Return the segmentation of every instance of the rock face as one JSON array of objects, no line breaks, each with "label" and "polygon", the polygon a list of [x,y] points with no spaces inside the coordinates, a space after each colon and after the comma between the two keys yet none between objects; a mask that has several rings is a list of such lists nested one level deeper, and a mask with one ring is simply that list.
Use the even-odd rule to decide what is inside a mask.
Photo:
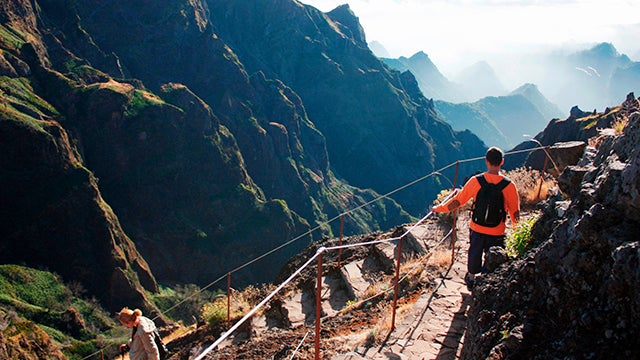
[{"label": "rock face", "polygon": [[[0,109],[0,199],[0,263],[19,263],[56,272],[67,281],[78,281],[108,309],[114,310],[126,303],[153,314],[155,308],[146,297],[145,291],[157,291],[156,281],[143,257],[121,227],[116,215],[102,197],[98,189],[98,179],[85,167],[69,132],[61,125],[59,113],[54,107],[37,94],[35,77],[41,76],[58,77],[44,67],[47,61],[44,44],[39,41],[35,14],[29,2],[3,2],[2,22],[16,34],[13,38],[3,37],[3,54],[13,65],[6,73],[17,77],[1,77],[0,82],[2,101]],[[25,43],[26,34],[30,34],[32,43]]]},{"label": "rock face", "polygon": [[388,58],[382,58],[381,60],[390,67],[402,72],[409,71],[415,76],[422,91],[425,97],[444,101],[458,103],[473,100],[465,94],[460,88],[460,86],[448,80],[439,70],[426,53],[420,51],[409,58],[401,57],[396,59]]},{"label": "rock face", "polygon": [[640,277],[640,214],[640,113],[635,112],[621,135],[604,136],[595,156],[585,155],[590,164],[580,163],[580,172],[571,167],[565,170],[573,173],[566,177],[572,179],[564,184],[565,189],[577,184],[577,188],[565,192],[572,195],[570,202],[551,199],[533,229],[534,248],[521,259],[501,267],[481,280],[474,290],[462,355],[462,359],[507,358],[527,358],[536,359],[559,358],[633,358],[640,352],[640,296],[637,287]]},{"label": "rock face", "polygon": [[[559,143],[567,143],[554,150],[558,156],[564,157],[570,154],[563,154],[565,146],[576,141],[587,143],[591,139],[597,138],[601,129],[610,129],[615,122],[640,108],[639,102],[635,97],[633,93],[629,93],[622,105],[606,109],[602,112],[585,112],[576,106],[571,109],[569,117],[565,119],[554,119],[549,122],[543,131],[534,136],[535,141],[527,141],[519,144],[512,150],[532,149],[541,145],[549,146]],[[542,170],[545,155],[540,150],[530,153],[516,154],[505,159],[505,169],[513,169],[520,166],[524,166]],[[570,152],[579,151],[576,146]],[[571,161],[566,163],[571,166]],[[558,161],[564,161],[558,157]]]},{"label": "rock face", "polygon": [[[220,38],[229,43],[249,73],[263,72],[267,78],[279,78],[299,95],[311,120],[325,137],[331,165],[338,176],[361,188],[370,188],[379,193],[386,193],[438,168],[466,157],[474,157],[485,152],[486,148],[477,137],[454,132],[449,125],[437,118],[432,101],[427,100],[420,92],[416,79],[408,72],[402,74],[387,67],[367,48],[356,21],[345,6],[325,14],[312,7],[288,0],[268,2],[224,1],[209,2],[211,20]],[[417,214],[425,209],[425,199],[434,198],[436,186],[425,185],[391,195],[410,213]]]},{"label": "rock face", "polygon": [[[249,76],[233,51],[214,32],[207,4],[199,1],[156,2],[154,8],[138,1],[103,6],[99,1],[69,2],[12,0],[1,4],[0,106],[3,153],[0,182],[4,196],[0,209],[3,215],[2,262],[42,266],[81,283],[108,304],[116,298],[130,306],[145,303],[138,280],[149,291],[157,290],[156,277],[163,283],[208,283],[221,274],[339,214],[377,198],[376,192],[354,188],[333,176],[324,136],[308,118],[302,99],[286,84],[257,72]],[[386,199],[354,212],[352,220],[345,223],[345,233],[369,232],[409,221],[411,217],[396,202]],[[263,262],[264,271],[248,271],[236,277],[237,284],[271,280],[280,264],[305,244],[287,250]],[[358,33],[357,18],[345,9],[333,13],[364,44],[364,33]],[[329,235],[340,226],[334,222],[333,227],[321,227],[314,237]]]}]

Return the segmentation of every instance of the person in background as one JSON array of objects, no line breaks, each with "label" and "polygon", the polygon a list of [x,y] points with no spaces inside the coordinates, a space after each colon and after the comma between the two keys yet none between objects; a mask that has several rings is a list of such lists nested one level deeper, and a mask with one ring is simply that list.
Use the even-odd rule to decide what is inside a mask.
[{"label": "person in background", "polygon": [[471,177],[457,194],[445,203],[433,208],[433,212],[451,212],[463,205],[470,199],[474,197],[474,208],[470,225],[470,243],[468,253],[468,271],[465,277],[465,282],[470,291],[473,287],[476,275],[484,270],[483,261],[483,254],[488,252],[489,248],[493,246],[504,247],[506,224],[506,213],[510,217],[513,227],[519,220],[520,213],[519,196],[515,185],[507,178],[499,173],[504,161],[503,151],[496,147],[492,147],[487,151],[485,156],[487,171],[481,174]]},{"label": "person in background", "polygon": [[132,335],[130,340],[125,344],[120,345],[120,351],[122,355],[129,350],[129,356],[131,360],[160,360],[160,355],[159,350],[154,340],[156,329],[155,323],[151,319],[144,317],[140,309],[131,310],[125,307],[118,314],[118,319],[126,328],[132,328]]}]

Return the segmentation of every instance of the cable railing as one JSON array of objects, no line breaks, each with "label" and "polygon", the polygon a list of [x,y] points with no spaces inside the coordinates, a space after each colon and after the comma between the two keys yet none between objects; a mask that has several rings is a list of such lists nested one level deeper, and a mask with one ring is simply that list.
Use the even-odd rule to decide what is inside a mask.
[{"label": "cable railing", "polygon": [[[305,268],[314,260],[318,259],[319,273],[321,273],[321,262],[323,253],[330,250],[339,250],[338,258],[340,263],[341,250],[358,246],[367,246],[385,242],[398,241],[398,250],[396,274],[399,270],[402,238],[432,215],[432,210],[416,223],[407,231],[403,235],[391,238],[360,243],[343,245],[342,240],[345,216],[383,199],[436,175],[446,177],[441,173],[455,165],[455,174],[453,183],[448,179],[454,190],[457,182],[459,164],[486,159],[482,156],[455,161],[442,167],[360,205],[335,216],[324,222],[284,243],[232,269],[216,279],[152,318],[152,320],[158,319],[161,315],[165,315],[179,306],[226,278],[227,282],[227,308],[228,324],[230,324],[230,295],[231,289],[230,278],[231,274],[241,270],[270,255],[310,235],[314,232],[329,225],[338,219],[341,219],[340,232],[340,242],[339,246],[322,247],[301,267],[288,278],[253,309],[221,335],[221,337],[203,351],[195,360],[200,360],[230,335],[243,323],[252,316]],[[540,150],[545,151],[545,161],[550,156],[546,145],[533,148],[505,152],[504,156]],[[454,249],[456,236],[454,224],[451,233],[447,236],[452,235],[452,262],[454,258]],[[397,299],[397,280],[395,286],[392,324],[395,320],[395,306]],[[88,359],[104,351],[105,347],[81,359]],[[316,332],[316,343],[319,343],[319,328]],[[316,359],[318,359],[319,351],[317,351]]]},{"label": "cable railing", "polygon": [[[194,360],[202,360],[223,341],[227,338],[239,327],[250,318],[263,306],[307,267],[311,265],[316,258],[318,263],[317,274],[316,299],[316,313],[315,330],[316,334],[315,343],[315,358],[319,360],[320,350],[321,300],[323,254],[329,251],[364,246],[368,246],[387,242],[398,241],[394,282],[394,296],[392,304],[392,316],[391,325],[393,330],[395,326],[395,322],[396,308],[398,295],[399,272],[402,256],[402,240],[417,227],[423,223],[434,214],[431,210],[430,212],[402,233],[402,235],[383,239],[328,247],[320,247],[312,257],[270,293],[264,299],[223,334],[200,354]],[[454,194],[453,192],[443,200],[443,203],[449,200]]]},{"label": "cable railing", "polygon": [[[169,312],[198,294],[203,291],[208,289],[214,285],[220,282],[231,274],[243,269],[260,260],[306,237],[316,231],[329,225],[337,219],[341,219],[341,223],[345,216],[383,199],[387,198],[396,193],[425,180],[435,175],[444,176],[442,172],[454,166],[457,166],[462,163],[481,160],[485,159],[484,156],[460,160],[446,165],[441,168],[414,180],[391,191],[377,197],[354,208],[350,209],[323,222],[311,229],[249,261],[230,270],[205,286],[190,296],[182,300],[161,313],[163,315]],[[535,148],[506,152],[504,156],[527,152],[531,152],[546,148],[543,146]],[[155,316],[154,320],[160,316]]]}]

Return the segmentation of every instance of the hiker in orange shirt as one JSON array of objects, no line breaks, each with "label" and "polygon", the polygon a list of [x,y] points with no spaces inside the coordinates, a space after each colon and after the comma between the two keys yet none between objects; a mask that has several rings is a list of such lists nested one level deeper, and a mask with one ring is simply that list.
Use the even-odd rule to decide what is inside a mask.
[{"label": "hiker in orange shirt", "polygon": [[474,208],[470,225],[470,243],[468,253],[468,271],[465,277],[465,282],[470,291],[475,283],[475,275],[484,270],[483,261],[483,253],[487,253],[490,247],[495,246],[504,247],[506,214],[508,214],[512,222],[512,228],[519,220],[519,197],[515,185],[507,178],[500,174],[500,168],[504,164],[503,151],[496,147],[492,147],[485,153],[487,171],[471,178],[457,194],[445,203],[433,208],[433,212],[451,212],[463,205],[472,198],[474,199]]}]

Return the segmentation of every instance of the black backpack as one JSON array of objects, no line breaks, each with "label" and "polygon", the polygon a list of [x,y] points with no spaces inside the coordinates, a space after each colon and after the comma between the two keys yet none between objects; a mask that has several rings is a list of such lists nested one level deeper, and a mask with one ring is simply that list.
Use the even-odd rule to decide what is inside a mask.
[{"label": "black backpack", "polygon": [[475,224],[487,227],[496,227],[506,219],[506,214],[504,202],[504,197],[502,191],[512,181],[505,177],[497,184],[488,183],[485,179],[483,174],[475,176],[481,186],[476,196],[473,207],[472,218]]},{"label": "black backpack", "polygon": [[169,355],[169,351],[168,349],[162,340],[162,339],[157,329],[154,332],[154,341],[159,351],[160,359],[163,360],[168,359]]},{"label": "black backpack", "polygon": [[[168,359],[170,354],[168,349],[164,343],[156,327],[153,333],[154,339],[154,341],[159,351],[160,360],[164,360]],[[137,325],[132,328],[132,338],[131,336],[132,340],[137,330]]]}]

